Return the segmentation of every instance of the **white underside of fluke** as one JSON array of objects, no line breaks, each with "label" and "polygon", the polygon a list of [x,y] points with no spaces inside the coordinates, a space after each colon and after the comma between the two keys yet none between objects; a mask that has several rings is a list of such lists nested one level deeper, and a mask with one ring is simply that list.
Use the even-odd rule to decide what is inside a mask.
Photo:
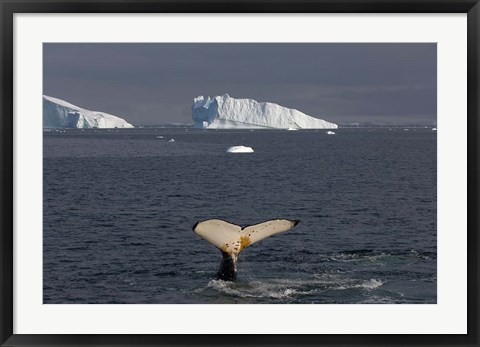
[{"label": "white underside of fluke", "polygon": [[240,226],[218,219],[211,219],[205,221],[199,222],[193,227],[194,232],[222,251],[230,255],[236,259],[238,255],[244,248],[269,236],[289,230],[300,221],[281,219],[270,220],[243,228]]}]

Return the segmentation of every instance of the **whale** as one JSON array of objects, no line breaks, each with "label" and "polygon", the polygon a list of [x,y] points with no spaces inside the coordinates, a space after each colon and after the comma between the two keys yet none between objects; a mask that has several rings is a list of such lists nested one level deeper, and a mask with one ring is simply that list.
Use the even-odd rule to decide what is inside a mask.
[{"label": "whale", "polygon": [[192,228],[194,232],[221,251],[222,255],[222,260],[217,275],[217,279],[228,281],[236,281],[237,277],[237,263],[239,254],[247,247],[267,237],[284,232],[292,228],[298,224],[301,220],[274,219],[243,227],[220,219],[211,219],[196,222]]}]

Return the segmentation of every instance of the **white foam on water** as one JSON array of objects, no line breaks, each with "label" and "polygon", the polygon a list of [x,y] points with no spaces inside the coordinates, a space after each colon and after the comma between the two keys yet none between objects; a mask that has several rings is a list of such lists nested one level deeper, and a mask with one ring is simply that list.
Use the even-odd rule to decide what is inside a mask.
[{"label": "white foam on water", "polygon": [[316,295],[332,290],[344,290],[360,288],[370,291],[378,288],[383,285],[382,281],[374,278],[366,280],[346,278],[340,275],[318,274],[314,274],[312,279],[272,279],[261,281],[252,281],[245,283],[232,282],[220,280],[212,280],[207,284],[207,288],[213,289],[221,293],[231,296],[243,298],[264,298],[283,299],[301,296]]},{"label": "white foam on water", "polygon": [[371,278],[370,280],[358,285],[354,286],[356,288],[363,288],[371,290],[375,289],[383,285],[383,282],[379,280]]},{"label": "white foam on water", "polygon": [[211,288],[228,295],[245,298],[268,298],[281,299],[291,297],[300,293],[294,288],[290,288],[282,284],[271,282],[254,281],[246,284],[237,284],[237,283],[220,280],[212,280],[208,283],[207,287]]},{"label": "white foam on water", "polygon": [[337,262],[342,262],[346,263],[353,262],[363,262],[367,261],[370,262],[374,262],[380,260],[384,260],[384,259],[395,255],[386,253],[367,254],[345,253],[341,253],[329,257],[329,260]]},{"label": "white foam on water", "polygon": [[361,288],[365,289],[370,290],[376,289],[384,284],[381,280],[375,279],[366,280],[346,278],[340,275],[333,275],[317,274],[312,275],[318,280],[312,283],[321,284],[327,287],[323,289],[344,290],[357,288]]}]

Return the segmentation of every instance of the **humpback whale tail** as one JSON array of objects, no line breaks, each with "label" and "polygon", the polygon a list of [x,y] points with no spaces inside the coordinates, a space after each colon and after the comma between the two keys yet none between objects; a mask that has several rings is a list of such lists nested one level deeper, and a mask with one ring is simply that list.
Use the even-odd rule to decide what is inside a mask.
[{"label": "humpback whale tail", "polygon": [[219,279],[230,281],[235,281],[237,274],[237,261],[239,253],[248,246],[269,236],[289,230],[300,222],[299,220],[275,219],[256,224],[243,227],[218,219],[209,219],[211,220],[199,221],[193,227],[194,232],[219,249],[222,253],[223,259],[217,275]]}]

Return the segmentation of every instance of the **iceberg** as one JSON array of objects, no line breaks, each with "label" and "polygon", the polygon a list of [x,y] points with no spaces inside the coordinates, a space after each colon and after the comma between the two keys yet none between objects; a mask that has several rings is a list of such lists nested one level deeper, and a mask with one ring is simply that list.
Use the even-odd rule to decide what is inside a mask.
[{"label": "iceberg", "polygon": [[297,110],[284,107],[274,103],[266,102],[258,102],[252,99],[236,99],[226,94],[221,96],[209,97],[199,96],[194,99],[192,107],[192,116],[196,128],[219,129],[237,129],[241,128],[245,129],[258,128],[283,129],[337,129],[338,125],[327,121],[309,116]]},{"label": "iceberg", "polygon": [[227,153],[252,153],[254,152],[253,148],[245,146],[232,146],[227,149]]},{"label": "iceberg", "polygon": [[46,128],[133,128],[133,126],[121,118],[107,113],[88,110],[69,103],[63,100],[48,96],[43,95],[43,127]]}]

